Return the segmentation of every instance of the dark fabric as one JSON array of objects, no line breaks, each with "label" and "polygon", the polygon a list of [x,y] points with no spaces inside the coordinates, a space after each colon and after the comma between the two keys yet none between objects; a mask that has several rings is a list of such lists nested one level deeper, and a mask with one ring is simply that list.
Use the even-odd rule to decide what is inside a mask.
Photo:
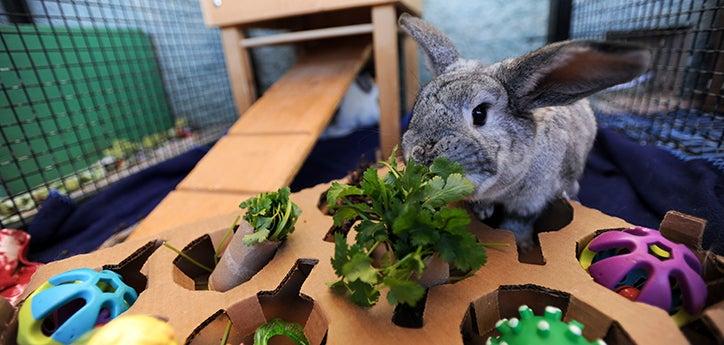
[{"label": "dark fabric", "polygon": [[43,236],[32,238],[29,257],[36,261],[47,262],[94,250],[111,235],[136,223],[148,214],[190,171],[208,150],[210,146],[202,146],[194,149],[115,182],[91,198],[82,203],[72,210],[62,222],[48,221],[58,214],[67,213],[67,209],[62,204],[61,207],[43,206],[47,211],[39,213],[30,228],[35,233],[43,234]]},{"label": "dark fabric", "polygon": [[47,199],[43,202],[39,208],[38,212],[28,227],[28,232],[31,236],[32,244],[36,246],[53,241],[56,231],[66,220],[69,216],[77,207],[70,197],[54,189],[50,189]]},{"label": "dark fabric", "polygon": [[343,137],[318,141],[290,186],[293,192],[343,177],[353,170],[362,162],[375,162],[375,152],[378,146],[379,138],[378,126],[366,127]]},{"label": "dark fabric", "polygon": [[581,183],[579,198],[584,205],[601,210],[605,213],[622,218],[633,224],[654,228],[658,228],[659,223],[668,210],[675,210],[706,219],[708,222],[703,239],[704,247],[712,250],[718,254],[724,254],[724,174],[706,161],[702,160],[683,161],[663,149],[653,146],[642,146],[621,134],[609,129],[600,129],[586,167]]}]

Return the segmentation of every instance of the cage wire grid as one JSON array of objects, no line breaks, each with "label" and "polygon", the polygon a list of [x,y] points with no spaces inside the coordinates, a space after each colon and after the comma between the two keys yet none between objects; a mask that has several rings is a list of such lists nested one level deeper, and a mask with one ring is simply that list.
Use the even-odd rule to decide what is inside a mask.
[{"label": "cage wire grid", "polygon": [[92,1],[60,0],[1,0],[0,5],[0,184],[0,227],[25,227],[51,189],[56,189],[76,200],[92,194],[110,183],[163,160],[173,157],[195,146],[215,140],[232,124],[236,116],[225,68],[223,54],[218,31],[205,26],[197,0],[102,0]]},{"label": "cage wire grid", "polygon": [[623,41],[641,44],[650,48],[653,53],[652,67],[646,74],[631,82],[611,88],[592,97],[592,104],[601,125],[615,128],[643,144],[655,144],[667,148],[682,159],[704,158],[711,161],[720,171],[724,171],[724,123],[722,85],[724,78],[724,1],[718,0],[574,0],[572,8],[571,37]]}]

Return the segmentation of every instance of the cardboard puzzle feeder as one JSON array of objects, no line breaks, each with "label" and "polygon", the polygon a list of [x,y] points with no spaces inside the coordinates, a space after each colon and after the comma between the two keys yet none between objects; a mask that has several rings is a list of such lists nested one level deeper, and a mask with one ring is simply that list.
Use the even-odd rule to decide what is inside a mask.
[{"label": "cardboard puzzle feeder", "polygon": [[[648,304],[633,301],[597,283],[581,265],[578,258],[594,237],[611,229],[632,228],[631,224],[573,202],[559,202],[538,225],[539,250],[519,257],[512,234],[474,221],[470,229],[482,243],[508,243],[488,250],[487,264],[473,275],[459,282],[431,287],[416,309],[424,321],[420,328],[401,327],[392,322],[394,307],[383,301],[370,308],[360,308],[330,289],[326,284],[337,279],[330,263],[335,244],[325,241],[333,220],[317,209],[318,198],[330,185],[321,185],[292,195],[292,199],[304,210],[297,221],[295,233],[279,246],[272,259],[246,282],[225,292],[208,291],[209,272],[189,263],[180,255],[160,247],[163,241],[182,249],[183,254],[205,265],[215,265],[215,250],[239,212],[180,227],[151,240],[126,242],[113,247],[51,263],[40,268],[23,297],[27,297],[50,278],[69,270],[83,268],[106,269],[116,273],[139,294],[126,313],[154,315],[167,319],[179,340],[188,344],[219,344],[227,327],[231,324],[227,344],[251,344],[255,329],[270,320],[279,318],[300,324],[310,344],[484,344],[488,336],[502,336],[509,325],[517,326],[519,321],[502,324],[498,319],[529,315],[559,319],[578,328],[587,339],[599,338],[610,344],[715,344],[724,342],[724,277],[721,258],[701,250],[700,241],[705,222],[673,211],[661,223],[661,234],[669,240],[690,247],[702,264],[702,273],[708,292],[702,313],[680,328],[667,311]],[[0,309],[0,320],[4,322],[0,342],[11,345],[16,341],[18,311],[6,302]]]}]

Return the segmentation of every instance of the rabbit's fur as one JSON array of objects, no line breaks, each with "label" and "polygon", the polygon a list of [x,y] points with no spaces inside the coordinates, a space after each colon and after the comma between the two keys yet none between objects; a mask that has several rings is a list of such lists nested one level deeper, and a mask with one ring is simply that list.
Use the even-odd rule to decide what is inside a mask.
[{"label": "rabbit's fur", "polygon": [[[429,57],[434,75],[433,80],[421,88],[414,106],[411,123],[403,138],[402,147],[405,158],[429,164],[435,157],[443,156],[464,166],[467,176],[477,187],[470,200],[480,219],[489,218],[495,205],[501,205],[505,214],[501,228],[512,230],[523,249],[532,243],[533,223],[550,201],[560,197],[574,197],[578,191],[578,182],[596,134],[596,122],[588,101],[583,98],[605,88],[630,80],[646,70],[652,57],[648,51],[640,47],[614,43],[587,41],[569,41],[552,44],[522,56],[490,65],[461,58],[451,41],[431,25],[418,18],[403,14],[398,22],[414,38]],[[482,109],[488,108],[484,124],[474,125],[472,110],[483,103]]]}]

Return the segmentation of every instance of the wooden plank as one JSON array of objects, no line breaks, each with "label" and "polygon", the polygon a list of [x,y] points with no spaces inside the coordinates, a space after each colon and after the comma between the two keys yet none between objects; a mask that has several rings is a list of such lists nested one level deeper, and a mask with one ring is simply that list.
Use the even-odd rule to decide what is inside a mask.
[{"label": "wooden plank", "polygon": [[394,147],[400,143],[400,109],[398,48],[396,11],[394,5],[385,5],[372,8],[372,19],[374,27],[373,40],[373,45],[377,84],[379,88],[380,118],[380,146],[382,157],[387,157],[391,154]]},{"label": "wooden plank", "polygon": [[405,101],[406,105],[405,112],[411,112],[418,92],[420,87],[419,80],[419,72],[418,51],[416,42],[409,35],[403,35],[403,49],[404,57],[405,79],[404,87],[405,89]]},{"label": "wooden plank", "polygon": [[150,237],[175,227],[226,214],[237,210],[240,202],[252,196],[254,194],[226,193],[215,193],[199,191],[180,191],[170,192],[153,211],[137,226],[128,239],[135,239],[145,237]]},{"label": "wooden plank", "polygon": [[341,26],[319,29],[299,31],[264,36],[242,39],[241,46],[248,48],[263,46],[283,44],[329,38],[367,34],[372,33],[373,26],[370,22],[369,24],[361,24]]},{"label": "wooden plank", "polygon": [[256,92],[254,80],[254,73],[248,51],[238,43],[245,38],[240,28],[225,28],[221,30],[221,35],[229,81],[231,85],[233,95],[238,114],[242,114],[253,104],[256,99]]},{"label": "wooden plank", "polygon": [[290,183],[316,141],[316,137],[309,134],[288,134],[284,135],[228,135],[219,140],[182,182],[177,186],[177,190],[188,190],[255,194],[259,192],[275,190]]},{"label": "wooden plank", "polygon": [[322,132],[333,116],[338,105],[347,89],[370,54],[370,46],[366,39],[343,46],[332,46],[316,48],[301,58],[299,62],[267,91],[229,130],[229,135],[254,134],[309,133],[316,137]]},{"label": "wooden plank", "polygon": [[[254,0],[200,0],[206,24],[210,26],[217,26],[221,27],[246,24],[279,18],[362,7],[367,7],[390,4],[398,5],[408,11],[418,14],[422,13],[422,0],[295,0],[266,0],[262,1]],[[219,6],[214,5],[215,1],[222,4]]]}]

